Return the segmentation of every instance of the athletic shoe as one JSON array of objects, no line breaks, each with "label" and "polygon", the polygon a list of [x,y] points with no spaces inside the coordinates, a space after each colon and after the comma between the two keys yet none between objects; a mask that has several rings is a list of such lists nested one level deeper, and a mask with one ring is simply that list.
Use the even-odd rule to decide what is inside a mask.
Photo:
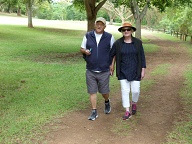
[{"label": "athletic shoe", "polygon": [[98,119],[98,115],[96,110],[92,110],[92,112],[90,116],[89,115],[88,120],[92,120],[93,122],[97,117]]},{"label": "athletic shoe", "polygon": [[105,108],[104,112],[105,114],[109,114],[111,111],[110,100],[110,98],[108,103],[105,103]]},{"label": "athletic shoe", "polygon": [[131,116],[130,112],[126,111],[124,117],[123,115],[123,120],[127,120],[132,117]]},{"label": "athletic shoe", "polygon": [[132,104],[132,115],[136,114],[137,107],[136,104]]}]

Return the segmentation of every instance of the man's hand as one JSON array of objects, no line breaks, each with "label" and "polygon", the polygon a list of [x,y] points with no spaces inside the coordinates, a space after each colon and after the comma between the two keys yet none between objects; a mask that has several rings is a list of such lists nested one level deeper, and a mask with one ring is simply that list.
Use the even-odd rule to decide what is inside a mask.
[{"label": "man's hand", "polygon": [[86,48],[84,53],[87,55],[91,55],[91,54],[90,50],[87,49]]}]

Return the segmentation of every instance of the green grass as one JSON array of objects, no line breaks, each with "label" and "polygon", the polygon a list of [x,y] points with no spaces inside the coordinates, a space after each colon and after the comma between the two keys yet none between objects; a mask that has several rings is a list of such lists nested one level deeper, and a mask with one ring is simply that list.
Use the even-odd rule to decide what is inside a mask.
[{"label": "green grass", "polygon": [[[44,133],[41,128],[47,123],[54,120],[54,118],[62,116],[71,111],[79,109],[86,109],[89,105],[89,101],[86,89],[85,78],[85,63],[80,54],[78,54],[82,39],[85,31],[75,30],[58,29],[37,27],[32,29],[29,29],[23,26],[13,26],[1,25],[0,30],[0,76],[0,117],[1,115],[0,124],[0,143],[30,143],[31,138],[41,139],[40,138],[39,134]],[[144,47],[146,53],[154,52],[158,50],[157,46],[148,43],[149,40],[144,39]],[[115,76],[113,76],[110,82],[110,86],[113,93],[119,88],[119,82],[117,81]],[[148,90],[153,83],[153,81],[149,80],[147,81],[143,81],[142,86],[142,90]],[[116,128],[113,129],[121,133],[130,126],[123,123]],[[116,39],[120,37],[121,33],[113,33]]]},{"label": "green grass", "polygon": [[[25,143],[30,143],[30,137],[39,138],[37,133],[43,133],[41,127],[56,117],[59,117],[70,111],[87,108],[89,105],[89,101],[85,81],[85,62],[79,52],[82,39],[86,31],[74,30],[69,30],[37,27],[37,28],[30,29],[23,26],[13,26],[1,25],[0,29],[1,33],[0,38],[0,51],[1,49],[0,58],[0,105],[0,113],[1,117],[0,122],[0,143],[14,143],[18,142]],[[114,75],[111,79],[110,85],[112,91],[114,91],[118,88],[119,84]],[[114,35],[119,38],[119,33]]]},{"label": "green grass", "polygon": [[[0,29],[1,33],[0,46],[1,53],[0,60],[0,104],[0,113],[1,117],[0,124],[1,129],[0,138],[0,142],[9,143],[14,143],[17,136],[22,142],[26,141],[25,137],[33,130],[43,125],[55,116],[62,114],[70,110],[85,108],[88,100],[86,96],[86,89],[84,77],[85,65],[81,56],[77,56],[74,60],[69,59],[66,61],[65,56],[66,54],[79,52],[80,44],[79,42],[82,40],[82,35],[83,31],[78,31],[74,34],[66,30],[55,31],[50,29],[44,29],[40,28],[30,29],[19,26],[1,26]],[[55,57],[59,55],[63,57]]]},{"label": "green grass", "polygon": [[147,79],[141,81],[141,91],[148,91],[146,90],[150,89],[150,87],[154,84],[154,80],[145,80]]},{"label": "green grass", "polygon": [[149,43],[145,44],[145,42],[143,45],[145,53],[153,53],[158,51],[159,50],[159,46],[152,44],[147,44]]},{"label": "green grass", "polygon": [[145,53],[153,53],[158,51],[159,50],[159,46],[155,45],[150,43],[150,39],[148,39],[144,37],[142,37],[142,40]]},{"label": "green grass", "polygon": [[[80,44],[79,42],[82,40],[82,31],[77,31],[75,34],[66,30],[55,31],[50,29],[44,29],[40,28],[30,29],[18,26],[1,26],[0,31],[1,31],[0,48],[1,52],[0,61],[0,95],[1,109],[0,113],[1,115],[0,126],[2,129],[0,135],[0,142],[3,141],[7,143],[15,140],[14,135],[22,139],[28,133],[32,130],[44,124],[54,116],[70,110],[81,108],[85,108],[88,100],[86,96],[86,88],[84,78],[85,65],[82,58],[78,56],[75,63],[69,59],[66,63],[65,56],[66,54],[79,52]],[[63,57],[50,59],[58,55],[62,55]]]},{"label": "green grass", "polygon": [[[162,32],[154,32],[156,31],[152,32],[155,33],[153,34],[159,38],[166,40],[178,42],[180,42],[178,41],[182,42],[184,41],[180,40],[180,37],[177,38],[176,36],[171,36],[171,34],[167,34]],[[187,40],[189,43],[189,38]]]},{"label": "green grass", "polygon": [[[174,127],[172,132],[168,134],[168,140],[167,144],[175,144],[180,143],[191,144],[192,142],[192,105],[192,65],[190,64],[185,72],[184,77],[185,75],[185,82],[183,87],[181,91],[182,102],[184,106],[184,113],[181,115],[185,115],[184,118],[180,116],[179,115],[180,121],[176,123]],[[182,46],[186,47],[189,53],[191,58],[192,58],[192,49],[191,45],[186,43]]]},{"label": "green grass", "polygon": [[192,142],[192,132],[191,134],[192,126],[192,91],[192,66],[191,64],[188,68],[188,72],[187,70],[185,74],[186,82],[185,80],[185,85],[182,89],[181,94],[182,98],[182,102],[184,106],[184,113],[181,115],[185,115],[184,118],[180,116],[178,116],[180,119],[180,121],[176,123],[175,124],[175,125],[172,132],[169,133],[167,138],[168,140],[167,144],[175,144],[180,143],[191,144]]},{"label": "green grass", "polygon": [[162,76],[167,74],[168,72],[169,67],[171,67],[171,64],[166,63],[168,64],[164,63],[166,64],[161,64],[156,67],[151,73],[152,76],[156,76],[161,75]]},{"label": "green grass", "polygon": [[[30,137],[34,136],[33,131],[38,131],[42,134],[41,126],[50,121],[55,117],[58,117],[70,111],[87,108],[89,103],[88,101],[85,80],[85,63],[80,54],[78,54],[83,35],[84,35],[85,31],[44,28],[39,27],[31,29],[21,26],[13,26],[1,25],[0,29],[1,33],[0,38],[0,48],[1,52],[0,57],[0,103],[0,116],[1,114],[0,125],[1,129],[0,136],[0,143],[14,143],[19,140],[23,143],[29,143]],[[111,80],[111,87],[114,92],[119,83],[114,76]],[[113,35],[116,39],[121,36],[119,33]]]},{"label": "green grass", "polygon": [[7,59],[7,57],[12,58],[9,60],[14,60],[16,59],[20,61],[23,60],[31,60],[35,61],[37,58],[40,62],[39,56],[40,57],[42,58],[47,56],[48,59],[45,61],[49,61],[50,55],[59,54],[66,54],[70,53],[79,52],[79,48],[80,46],[79,41],[83,39],[79,36],[81,36],[86,32],[82,31],[77,31],[73,33],[68,30],[60,30],[54,31],[54,30],[50,28],[44,29],[46,28],[41,28],[29,29],[25,27],[17,26],[12,27],[8,26],[3,26],[0,28],[1,32],[1,44],[0,48],[1,52],[0,57],[1,55],[1,59]]},{"label": "green grass", "polygon": [[135,124],[133,120],[132,122],[131,119],[128,124],[127,121],[123,120],[118,118],[118,119],[115,120],[113,125],[111,129],[112,132],[120,136],[126,136],[130,133],[132,129],[131,130],[131,125],[134,125]]}]

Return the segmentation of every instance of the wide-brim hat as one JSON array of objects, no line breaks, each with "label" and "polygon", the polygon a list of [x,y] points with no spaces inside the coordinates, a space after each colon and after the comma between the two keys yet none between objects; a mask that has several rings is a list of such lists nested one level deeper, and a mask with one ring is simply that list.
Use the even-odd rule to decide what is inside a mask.
[{"label": "wide-brim hat", "polygon": [[136,31],[136,28],[132,26],[132,24],[128,22],[124,22],[120,28],[119,27],[118,31],[121,32],[121,29],[125,27],[129,27],[133,29],[133,31]]},{"label": "wide-brim hat", "polygon": [[95,22],[95,23],[100,21],[105,25],[106,25],[106,21],[105,18],[102,17],[98,17]]}]

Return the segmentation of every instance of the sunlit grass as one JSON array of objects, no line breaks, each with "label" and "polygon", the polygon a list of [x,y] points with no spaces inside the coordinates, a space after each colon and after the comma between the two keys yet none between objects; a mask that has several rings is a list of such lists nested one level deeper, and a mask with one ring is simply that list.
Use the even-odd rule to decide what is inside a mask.
[{"label": "sunlit grass", "polygon": [[164,75],[168,74],[168,70],[171,66],[171,64],[167,64],[169,63],[165,64],[161,64],[156,67],[151,73],[151,75],[155,76],[154,75],[156,76],[161,75],[161,76]]},{"label": "sunlit grass", "polygon": [[171,36],[171,34],[164,33],[162,32],[158,32],[154,31],[153,34],[156,36],[161,39],[173,41],[177,42],[181,41],[181,42],[183,41],[179,39],[181,38],[177,38],[176,36]]},{"label": "sunlit grass", "polygon": [[18,140],[23,142],[26,141],[26,136],[33,130],[39,128],[54,117],[65,113],[70,110],[86,108],[88,103],[85,81],[84,77],[85,69],[85,64],[81,55],[79,55],[66,59],[66,54],[70,54],[79,53],[80,43],[82,39],[82,35],[83,31],[77,31],[73,33],[74,31],[63,30],[57,31],[59,30],[44,29],[40,28],[30,29],[20,26],[1,26],[0,29],[1,32],[0,47],[1,52],[0,57],[0,103],[0,116],[1,114],[0,125],[1,129],[0,136],[0,143],[14,143]]},{"label": "sunlit grass", "polygon": [[[67,112],[79,109],[84,109],[88,107],[89,101],[87,94],[85,80],[85,62],[82,58],[82,56],[78,54],[82,39],[85,32],[84,30],[55,29],[51,28],[36,27],[32,29],[29,29],[24,26],[13,26],[1,25],[0,30],[0,52],[0,114],[1,117],[0,122],[0,143],[30,143],[30,138],[39,138],[38,133],[43,133],[41,127],[55,118],[65,115]],[[158,50],[158,46],[150,44],[148,39],[143,39],[145,52],[148,53],[152,53]],[[166,74],[166,71],[170,65],[164,65],[158,66],[153,75],[162,75]],[[110,83],[111,91],[113,92],[119,88],[119,83],[114,75],[111,79]],[[151,80],[144,80],[142,83],[142,90],[147,90],[154,82]],[[130,126],[123,123],[120,127],[116,127],[117,133],[121,133],[129,128]],[[115,38],[117,39],[121,37],[121,33],[112,32]],[[159,72],[160,67],[166,70],[162,72]]]},{"label": "sunlit grass", "polygon": [[[123,120],[118,118],[118,119],[115,120],[113,125],[111,129],[112,132],[120,136],[126,136],[130,134],[128,133],[130,133],[132,129],[130,128],[133,126],[134,123],[135,122],[130,119],[127,121]],[[131,125],[132,123],[132,126]]]},{"label": "sunlit grass", "polygon": [[152,44],[149,43],[145,44],[145,42],[143,45],[145,53],[150,53],[157,52],[159,50],[159,46]]},{"label": "sunlit grass", "polygon": [[[190,64],[187,68],[184,75],[185,77],[185,82],[183,86],[183,88],[181,88],[181,91],[182,103],[184,107],[184,111],[182,114],[185,116],[178,116],[181,120],[176,123],[175,124],[175,125],[172,132],[169,133],[167,139],[168,140],[167,144],[183,143],[190,144],[192,143],[192,131],[191,133],[192,127],[192,112],[191,114],[192,108],[192,65]],[[192,59],[192,51],[191,46],[192,45],[188,44],[183,45],[186,47]]]},{"label": "sunlit grass", "polygon": [[[0,143],[14,143],[19,142],[24,143],[28,143],[31,137],[36,137],[32,131],[42,133],[41,128],[44,124],[50,121],[55,117],[61,116],[70,111],[87,108],[89,106],[89,102],[85,80],[85,62],[79,51],[82,39],[85,31],[44,28],[38,27],[33,29],[29,29],[23,26],[10,26],[2,25],[0,28],[1,33],[0,38],[0,51],[1,49],[0,58],[0,104],[0,116],[1,114],[0,125],[1,129],[0,136]],[[119,84],[115,76],[111,78],[110,85],[112,93],[118,88]],[[119,33],[115,36],[118,37]]]},{"label": "sunlit grass", "polygon": [[145,80],[147,79],[141,81],[141,91],[148,91],[146,90],[150,89],[150,87],[154,84],[154,80]]},{"label": "sunlit grass", "polygon": [[192,112],[191,114],[192,108],[192,73],[192,66],[191,64],[188,68],[188,71],[185,72],[185,77],[186,79],[184,87],[182,89],[181,94],[182,98],[182,102],[184,106],[184,111],[183,115],[185,115],[184,118],[182,116],[178,116],[181,120],[175,124],[173,131],[169,133],[167,138],[168,140],[167,144],[184,143],[188,144],[192,143],[192,135],[191,131],[192,125]]}]

